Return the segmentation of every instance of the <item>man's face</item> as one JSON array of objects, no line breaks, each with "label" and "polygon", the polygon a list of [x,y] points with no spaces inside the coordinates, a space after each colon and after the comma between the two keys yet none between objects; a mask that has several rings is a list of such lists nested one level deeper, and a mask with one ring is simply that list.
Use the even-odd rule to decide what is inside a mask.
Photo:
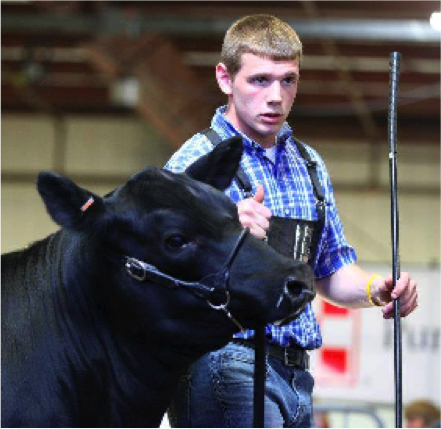
[{"label": "man's face", "polygon": [[242,57],[242,65],[239,71],[233,79],[226,70],[222,68],[223,64],[218,65],[217,72],[218,82],[222,91],[228,95],[229,103],[226,116],[239,130],[265,147],[273,146],[277,134],[289,113],[296,97],[299,77],[299,60],[274,60],[266,57],[262,57],[246,52]]}]

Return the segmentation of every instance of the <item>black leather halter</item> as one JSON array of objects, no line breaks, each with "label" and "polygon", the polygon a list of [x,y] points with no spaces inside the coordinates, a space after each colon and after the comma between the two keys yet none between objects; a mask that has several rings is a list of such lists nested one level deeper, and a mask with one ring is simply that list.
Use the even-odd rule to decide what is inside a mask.
[{"label": "black leather halter", "polygon": [[164,273],[154,266],[150,264],[128,256],[125,257],[125,266],[128,273],[131,277],[139,281],[151,281],[157,284],[173,288],[184,287],[194,294],[206,300],[209,306],[215,310],[222,310],[232,322],[243,332],[245,331],[242,325],[233,317],[228,309],[230,301],[230,296],[228,288],[230,275],[231,266],[249,232],[249,228],[245,228],[241,233],[223,267],[216,273],[205,276],[201,280],[194,282],[184,281]]}]

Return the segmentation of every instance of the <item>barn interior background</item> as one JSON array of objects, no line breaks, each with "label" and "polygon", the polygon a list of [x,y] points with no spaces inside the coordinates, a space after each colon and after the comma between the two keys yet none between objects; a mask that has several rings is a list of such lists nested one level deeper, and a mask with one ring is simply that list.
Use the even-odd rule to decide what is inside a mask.
[{"label": "barn interior background", "polygon": [[[356,247],[360,263],[387,274],[390,269],[390,213],[387,130],[387,106],[389,86],[389,52],[399,51],[403,57],[399,89],[398,126],[398,167],[402,270],[416,273],[420,282],[420,310],[404,322],[404,401],[424,397],[440,403],[439,380],[440,290],[440,32],[429,23],[433,12],[439,12],[440,4],[435,1],[281,1],[262,2],[1,1],[2,112],[1,119],[1,201],[2,253],[16,249],[57,230],[47,215],[35,189],[36,174],[41,170],[56,170],[100,194],[108,192],[146,164],[162,166],[168,158],[193,132],[206,128],[216,107],[226,102],[216,85],[214,72],[224,32],[234,20],[249,13],[271,13],[284,19],[296,29],[304,44],[304,57],[298,96],[289,121],[298,137],[317,148],[324,158],[333,179],[336,197],[349,241]],[[393,426],[393,364],[390,323],[384,322],[376,310],[360,312],[336,312],[317,300],[326,346],[314,356],[317,385],[317,403],[330,408],[329,415],[331,426],[364,427],[383,425]],[[341,410],[361,406],[367,413],[344,414]]]}]

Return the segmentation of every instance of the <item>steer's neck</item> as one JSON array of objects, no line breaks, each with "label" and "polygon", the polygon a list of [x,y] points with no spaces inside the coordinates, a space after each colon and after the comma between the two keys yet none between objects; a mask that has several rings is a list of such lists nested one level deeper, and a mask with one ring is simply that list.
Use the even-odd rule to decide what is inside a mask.
[{"label": "steer's neck", "polygon": [[[63,251],[70,255],[75,255],[75,260],[71,257],[63,270],[63,284],[72,300],[64,304],[66,310],[64,323],[70,327],[67,334],[71,336],[70,341],[74,348],[73,353],[83,356],[85,364],[80,373],[87,377],[88,372],[95,373],[96,386],[90,386],[91,390],[98,390],[96,394],[106,394],[103,392],[113,392],[105,411],[109,420],[107,426],[126,427],[152,427],[159,426],[176,389],[180,376],[190,363],[190,359],[183,360],[178,350],[174,352],[168,348],[168,344],[156,344],[153,339],[139,336],[134,328],[135,320],[115,293],[118,288],[116,282],[121,280],[117,275],[122,269],[115,265],[115,272],[103,271],[101,267],[108,265],[108,257],[96,251],[91,245],[86,245],[81,239],[73,243],[71,238]],[[73,385],[82,383],[74,380]],[[79,390],[73,393],[82,395]]]},{"label": "steer's neck", "polygon": [[[96,305],[94,286],[94,256],[93,251],[81,235],[62,230],[54,236],[54,247],[51,251],[57,261],[53,265],[53,283],[55,287],[53,294],[60,324],[69,329],[74,341],[76,336],[88,333],[90,326],[99,325],[101,319],[100,312]],[[84,332],[76,332],[77,329]]]},{"label": "steer's neck", "polygon": [[137,426],[141,425],[149,427],[159,426],[164,415],[172,399],[181,375],[185,372],[187,366],[179,360],[179,356],[165,353],[162,346],[151,343],[146,348],[144,344],[128,344],[125,338],[124,345],[120,344],[116,346],[118,357],[117,361],[113,361],[114,368],[112,384],[114,383],[119,396],[118,402],[126,405],[127,409],[120,408],[117,415],[112,416],[112,422],[115,426],[118,422],[122,426]]},{"label": "steer's neck", "polygon": [[165,354],[163,347],[151,344],[147,353],[143,354],[140,352],[134,361],[133,367],[125,361],[126,376],[133,377],[133,382],[132,386],[142,386],[144,392],[141,398],[134,388],[126,392],[133,407],[131,417],[126,423],[133,425],[133,416],[137,415],[144,421],[138,421],[148,427],[158,427],[172,399],[178,385],[181,376],[186,372],[187,368],[179,361],[179,356],[170,354],[168,349]]}]

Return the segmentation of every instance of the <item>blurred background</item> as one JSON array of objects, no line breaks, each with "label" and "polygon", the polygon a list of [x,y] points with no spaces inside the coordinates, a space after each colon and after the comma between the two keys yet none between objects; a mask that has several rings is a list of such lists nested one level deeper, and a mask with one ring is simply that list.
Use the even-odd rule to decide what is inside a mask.
[{"label": "blurred background", "polygon": [[[404,403],[423,398],[440,404],[440,269],[440,3],[435,1],[205,1],[1,1],[1,103],[1,252],[16,250],[58,229],[49,219],[35,189],[35,178],[40,170],[57,170],[100,195],[108,192],[145,165],[161,166],[186,139],[209,125],[215,109],[227,101],[216,85],[214,73],[225,31],[236,19],[251,13],[271,13],[285,20],[297,31],[305,47],[298,96],[289,120],[296,136],[319,151],[328,165],[348,241],[356,247],[360,265],[387,275],[391,266],[389,171],[387,117],[389,87],[389,53],[396,51],[402,53],[398,113],[398,165],[401,271],[411,271],[420,283],[419,309],[403,322]],[[337,309],[316,299],[316,307],[326,344],[313,355],[318,410],[324,410],[328,427],[392,427],[394,423],[392,323],[384,322],[378,309],[357,312]]]}]

